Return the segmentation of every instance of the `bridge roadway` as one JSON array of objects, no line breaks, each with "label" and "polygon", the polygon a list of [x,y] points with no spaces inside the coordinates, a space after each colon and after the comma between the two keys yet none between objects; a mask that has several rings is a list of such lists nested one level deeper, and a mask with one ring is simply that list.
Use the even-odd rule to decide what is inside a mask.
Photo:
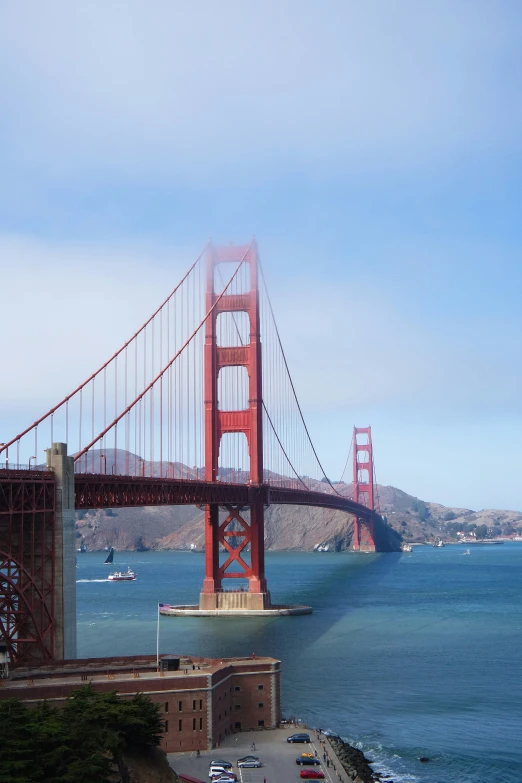
[{"label": "bridge roadway", "polygon": [[168,505],[203,505],[210,504],[247,506],[260,499],[266,505],[303,505],[337,509],[368,519],[373,514],[369,508],[339,495],[326,493],[265,485],[248,485],[219,482],[214,483],[196,480],[188,480],[81,473],[75,475],[75,509],[115,507],[130,507]]},{"label": "bridge roadway", "polygon": [[[84,509],[114,507],[132,507],[166,505],[200,505],[211,504],[248,506],[260,498],[265,505],[307,505],[341,510],[368,519],[373,512],[368,508],[340,495],[267,485],[249,485],[218,482],[214,483],[196,480],[80,473],[75,476],[75,506],[77,510]],[[5,493],[6,485],[13,487],[23,484],[49,482],[54,480],[54,474],[48,471],[0,469],[0,493],[3,497],[6,512],[10,506]],[[0,496],[0,506],[4,505]]]}]

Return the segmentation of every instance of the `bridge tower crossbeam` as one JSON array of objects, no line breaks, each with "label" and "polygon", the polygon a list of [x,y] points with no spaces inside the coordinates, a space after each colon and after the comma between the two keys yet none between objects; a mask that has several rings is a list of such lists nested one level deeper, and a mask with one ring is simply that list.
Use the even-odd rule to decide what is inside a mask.
[{"label": "bridge tower crossbeam", "polygon": [[[200,610],[228,609],[233,602],[235,609],[239,601],[242,609],[267,609],[271,605],[264,572],[264,508],[261,487],[263,480],[262,401],[262,362],[261,353],[257,246],[253,243],[248,246],[209,247],[207,251],[207,281],[206,308],[209,313],[206,324],[204,355],[205,425],[205,481],[218,482],[220,444],[225,433],[243,433],[246,438],[250,462],[249,489],[249,502],[247,506],[226,505],[226,518],[220,522],[218,504],[205,505],[205,529],[206,569],[200,600]],[[245,367],[248,374],[248,408],[241,410],[220,410],[218,396],[218,380],[220,371],[227,367]],[[246,313],[249,321],[249,342],[238,346],[217,345],[217,319],[224,313]],[[241,262],[249,267],[250,290],[220,295],[215,291],[216,267],[224,263],[237,263]],[[232,595],[223,590],[223,579],[248,579],[248,590]],[[226,551],[225,561],[220,565],[220,546]]]}]

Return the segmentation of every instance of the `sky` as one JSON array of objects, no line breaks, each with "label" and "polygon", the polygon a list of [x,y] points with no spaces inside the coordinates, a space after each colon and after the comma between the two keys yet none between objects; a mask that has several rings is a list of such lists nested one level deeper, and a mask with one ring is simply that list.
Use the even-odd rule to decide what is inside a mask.
[{"label": "sky", "polygon": [[0,299],[1,311],[0,440],[5,441],[68,393],[125,341],[165,297],[211,237],[217,243],[243,243],[256,237],[288,360],[309,429],[330,479],[341,477],[353,426],[372,426],[377,479],[426,500],[460,507],[522,509],[522,371],[520,357],[522,326],[522,5],[508,0],[364,0],[177,1],[95,0],[91,3],[0,1]]}]

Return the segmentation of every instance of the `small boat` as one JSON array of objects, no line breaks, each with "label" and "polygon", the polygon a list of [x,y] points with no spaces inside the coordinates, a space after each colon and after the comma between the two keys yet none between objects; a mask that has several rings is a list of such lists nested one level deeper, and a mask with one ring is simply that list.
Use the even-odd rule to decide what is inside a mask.
[{"label": "small boat", "polygon": [[403,552],[412,552],[412,548],[411,544],[405,543],[403,545],[402,543],[401,550]]},{"label": "small boat", "polygon": [[193,543],[191,543],[189,549],[193,552],[197,550],[197,548],[195,544]]},{"label": "small boat", "polygon": [[465,552],[461,553],[463,555],[470,555],[470,549],[468,548]]},{"label": "small boat", "polygon": [[114,559],[114,550],[111,546],[108,554],[104,562],[104,564],[112,564]]},{"label": "small boat", "polygon": [[439,538],[435,540],[433,544],[433,547],[438,547],[436,548],[444,547],[444,544],[441,538]]},{"label": "small boat", "polygon": [[110,581],[132,581],[136,579],[136,573],[129,568],[128,568],[127,572],[123,572],[119,571],[109,574],[108,579]]}]

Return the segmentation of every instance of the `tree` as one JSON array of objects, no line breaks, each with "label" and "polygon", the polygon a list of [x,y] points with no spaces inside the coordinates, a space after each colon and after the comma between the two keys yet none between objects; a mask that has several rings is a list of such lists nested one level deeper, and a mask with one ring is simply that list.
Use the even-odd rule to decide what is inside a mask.
[{"label": "tree", "polygon": [[9,699],[0,702],[0,783],[32,783],[37,780],[34,773],[34,728],[30,711],[27,706],[17,699]]},{"label": "tree", "polygon": [[121,699],[116,692],[98,693],[89,685],[72,692],[65,709],[66,717],[78,728],[81,735],[88,735],[95,738],[96,745],[109,753],[120,774],[122,783],[130,783],[130,777],[123,757],[126,750],[146,748],[160,743],[164,725],[159,713],[159,707],[143,694],[138,694],[131,699]]},{"label": "tree", "polygon": [[102,783],[109,783],[116,765],[123,783],[129,783],[129,773],[123,758],[125,751],[143,749],[160,744],[163,728],[159,708],[146,695],[139,694],[130,699],[121,699],[116,692],[99,694],[89,685],[72,692],[62,711],[44,702],[31,709],[16,698],[0,702],[0,783]]},{"label": "tree", "polygon": [[451,521],[457,518],[454,512],[450,511],[449,511],[443,516],[443,520],[446,521]]}]

